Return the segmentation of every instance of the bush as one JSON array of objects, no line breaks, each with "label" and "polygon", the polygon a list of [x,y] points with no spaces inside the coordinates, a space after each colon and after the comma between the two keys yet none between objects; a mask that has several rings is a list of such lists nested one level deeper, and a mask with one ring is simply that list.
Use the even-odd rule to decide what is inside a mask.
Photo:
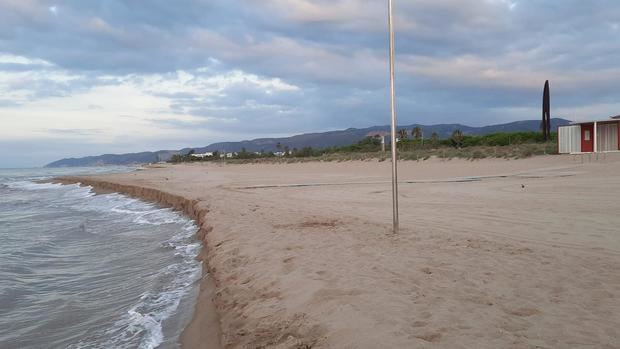
[{"label": "bush", "polygon": [[367,137],[354,144],[347,146],[339,147],[335,147],[330,150],[333,152],[377,152],[381,150],[381,139],[376,137]]},{"label": "bush", "polygon": [[482,159],[487,157],[487,154],[483,153],[481,150],[477,150],[473,152],[472,157],[474,159]]},{"label": "bush", "polygon": [[[480,146],[505,146],[522,144],[527,143],[545,143],[542,134],[538,132],[514,132],[512,133],[497,133],[481,136],[465,136],[463,140],[463,147]],[[552,133],[552,142],[554,138],[557,141],[557,133]]]},{"label": "bush", "polygon": [[517,158],[527,158],[531,157],[537,153],[537,149],[535,147],[529,146],[528,146],[521,148]]}]

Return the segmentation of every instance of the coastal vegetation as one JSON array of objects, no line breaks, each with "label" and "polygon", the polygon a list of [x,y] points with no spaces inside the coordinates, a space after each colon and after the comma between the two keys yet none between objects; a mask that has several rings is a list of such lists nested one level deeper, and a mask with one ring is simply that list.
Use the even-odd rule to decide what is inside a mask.
[{"label": "coastal vegetation", "polygon": [[[459,130],[455,130],[449,138],[442,139],[435,133],[431,134],[429,138],[424,138],[420,129],[414,129],[409,132],[402,128],[398,132],[399,138],[397,143],[400,160],[424,161],[432,157],[444,159],[461,158],[474,160],[485,158],[497,158],[512,159],[525,158],[537,155],[557,154],[557,134],[552,134],[551,141],[545,142],[542,135],[538,132],[504,132],[478,136],[466,135]],[[315,148],[311,147],[291,148],[280,143],[275,152],[267,151],[250,152],[243,148],[240,152],[226,153],[216,151],[205,156],[199,157],[191,151],[184,155],[174,155],[169,162],[175,163],[186,162],[223,161],[235,163],[260,162],[338,161],[376,159],[383,161],[389,159],[390,144],[386,144],[384,153],[380,136],[369,136],[353,144],[339,147]]]}]

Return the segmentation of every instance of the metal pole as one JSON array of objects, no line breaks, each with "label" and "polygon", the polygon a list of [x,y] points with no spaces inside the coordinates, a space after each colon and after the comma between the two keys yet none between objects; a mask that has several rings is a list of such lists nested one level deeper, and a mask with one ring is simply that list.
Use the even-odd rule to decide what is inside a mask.
[{"label": "metal pole", "polygon": [[391,141],[392,163],[392,187],[393,209],[393,232],[398,234],[399,228],[398,189],[397,162],[397,154],[396,133],[397,121],[395,105],[395,84],[394,51],[394,38],[393,15],[393,9],[392,0],[388,0],[388,16],[389,40],[390,90],[391,118]]}]

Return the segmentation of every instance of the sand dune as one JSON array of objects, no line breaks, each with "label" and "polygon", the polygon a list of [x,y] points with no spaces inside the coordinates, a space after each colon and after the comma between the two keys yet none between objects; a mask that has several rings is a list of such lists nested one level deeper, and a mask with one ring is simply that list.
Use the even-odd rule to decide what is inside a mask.
[{"label": "sand dune", "polygon": [[[201,218],[206,248],[203,254],[215,286],[213,300],[219,316],[221,345],[232,348],[619,348],[620,340],[620,156],[611,153],[603,160],[581,163],[581,159],[568,156],[537,157],[525,160],[438,161],[401,162],[401,233],[391,235],[390,163],[373,162],[314,163],[279,165],[188,165],[149,169],[135,173],[72,179],[166,203],[160,192],[178,198],[167,203]],[[185,343],[209,345],[204,339]]]}]

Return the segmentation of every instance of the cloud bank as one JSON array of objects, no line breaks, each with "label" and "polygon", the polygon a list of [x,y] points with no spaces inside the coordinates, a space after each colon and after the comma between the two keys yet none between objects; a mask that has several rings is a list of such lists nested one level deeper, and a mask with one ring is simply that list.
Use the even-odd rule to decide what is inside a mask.
[{"label": "cloud bank", "polygon": [[[386,12],[384,1],[366,0],[198,0],[141,2],[125,0],[89,1],[5,0],[0,3],[0,167],[42,164],[60,157],[204,145],[214,142],[388,123]],[[620,113],[617,89],[620,55],[620,5],[617,1],[535,0],[420,0],[395,2],[397,37],[397,85],[399,122],[429,124],[455,122],[476,125],[539,117],[543,81],[552,80],[552,115],[571,119],[598,118]]]}]

